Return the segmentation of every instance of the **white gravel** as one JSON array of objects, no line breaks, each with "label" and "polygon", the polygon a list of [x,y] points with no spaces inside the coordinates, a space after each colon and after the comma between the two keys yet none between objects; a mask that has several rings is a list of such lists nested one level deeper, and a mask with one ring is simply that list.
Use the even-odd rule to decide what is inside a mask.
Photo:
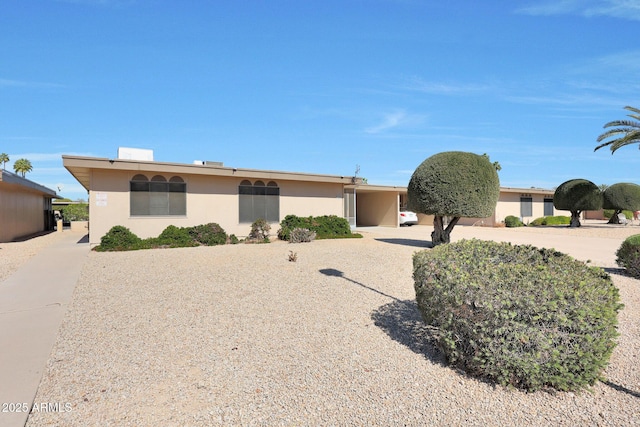
[{"label": "white gravel", "polygon": [[11,275],[42,249],[49,245],[63,234],[53,232],[19,242],[0,243],[0,283]]},{"label": "white gravel", "polygon": [[[478,381],[447,367],[429,340],[429,329],[423,325],[414,302],[411,255],[423,245],[431,230],[427,226],[381,232],[372,229],[363,239],[319,241],[297,245],[281,243],[89,254],[69,310],[61,328],[35,401],[69,403],[71,411],[32,413],[27,426],[168,426],[253,425],[257,426],[304,425],[439,425],[564,426],[587,425],[618,426],[640,424],[640,282],[617,273],[612,275],[626,306],[619,316],[621,337],[602,382],[582,393],[525,393]],[[547,238],[537,232],[455,227],[455,238],[490,235],[526,237],[539,246]],[[624,237],[610,234],[611,247],[618,246]],[[298,254],[297,262],[287,261],[290,249]],[[606,254],[603,267],[611,267],[612,254]],[[585,243],[575,236],[577,248]]]}]

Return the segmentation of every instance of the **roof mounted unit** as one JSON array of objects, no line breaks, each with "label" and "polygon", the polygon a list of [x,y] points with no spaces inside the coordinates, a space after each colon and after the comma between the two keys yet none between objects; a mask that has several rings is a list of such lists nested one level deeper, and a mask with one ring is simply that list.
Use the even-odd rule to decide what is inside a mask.
[{"label": "roof mounted unit", "polygon": [[153,161],[153,150],[149,149],[145,149],[122,147],[118,147],[118,159],[125,160],[134,160],[149,161]]}]

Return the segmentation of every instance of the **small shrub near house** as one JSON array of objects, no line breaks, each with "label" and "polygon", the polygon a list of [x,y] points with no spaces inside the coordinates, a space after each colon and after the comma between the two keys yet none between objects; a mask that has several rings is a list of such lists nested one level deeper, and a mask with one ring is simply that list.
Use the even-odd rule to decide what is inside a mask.
[{"label": "small shrub near house", "polygon": [[271,227],[269,223],[264,219],[258,219],[252,223],[250,232],[248,238],[249,242],[262,242],[267,243],[271,241],[269,239]]},{"label": "small shrub near house", "polygon": [[315,217],[311,216],[307,217],[300,217],[293,215],[287,215],[280,223],[280,229],[277,236],[282,240],[290,240],[291,231],[297,228],[306,229],[316,233],[316,239],[356,238],[363,237],[359,233],[351,233],[351,229],[347,219],[333,215],[328,215]]},{"label": "small shrub near house", "polygon": [[510,215],[504,218],[506,219],[504,220],[506,227],[520,227],[525,225],[522,222],[519,218],[515,216]]},{"label": "small shrub near house", "polygon": [[127,228],[122,226],[114,226],[102,237],[100,245],[95,248],[96,251],[123,251],[169,247],[173,248],[180,247],[190,247],[202,245],[209,246],[226,244],[227,243],[238,243],[237,237],[233,235],[227,236],[226,232],[217,223],[210,223],[191,227],[179,227],[172,225],[169,226],[157,237],[142,239],[133,233]]},{"label": "small shrub near house", "polygon": [[[611,219],[611,218],[615,212],[615,210],[611,209],[604,209],[603,212],[603,217],[607,219]],[[627,220],[632,220],[633,218],[633,212],[628,210],[622,210],[622,212]]]},{"label": "small shrub near house", "polygon": [[464,370],[471,375],[492,380],[498,383],[532,391],[549,387],[561,390],[577,390],[593,384],[600,378],[615,346],[617,314],[622,307],[619,301],[619,294],[609,275],[599,268],[589,266],[555,250],[475,240],[461,241],[416,253],[413,258],[415,287],[417,302],[424,321],[437,328],[437,342],[450,364]]},{"label": "small shrub near house", "polygon": [[304,228],[295,228],[291,231],[289,241],[291,243],[300,243],[311,242],[315,240],[316,234],[315,232]]},{"label": "small shrub near house", "polygon": [[179,247],[185,247],[196,246],[199,244],[194,239],[190,233],[190,228],[178,227],[170,224],[156,239],[149,239],[150,241],[158,246]]},{"label": "small shrub near house", "polygon": [[199,244],[207,246],[222,245],[227,244],[227,235],[223,228],[218,223],[209,223],[190,227],[189,228],[189,233],[195,241]]},{"label": "small shrub near house", "polygon": [[538,218],[528,224],[531,226],[540,226],[563,225],[569,225],[571,218],[568,216],[547,216]]},{"label": "small shrub near house", "polygon": [[640,278],[640,233],[626,238],[616,253],[616,262],[620,267],[625,268],[626,272],[633,277]]},{"label": "small shrub near house", "polygon": [[101,242],[99,246],[94,249],[98,251],[123,251],[141,249],[145,247],[143,240],[141,239],[127,228],[123,226],[114,226],[101,238]]}]

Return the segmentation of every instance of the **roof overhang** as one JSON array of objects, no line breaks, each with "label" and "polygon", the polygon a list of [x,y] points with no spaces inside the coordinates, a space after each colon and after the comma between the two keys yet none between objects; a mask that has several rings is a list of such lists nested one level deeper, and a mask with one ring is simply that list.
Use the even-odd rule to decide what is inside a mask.
[{"label": "roof overhang", "polygon": [[37,183],[5,170],[0,170],[0,182],[12,185],[19,186],[29,191],[40,193],[45,196],[48,196],[52,198],[57,197],[57,195],[55,191]]},{"label": "roof overhang", "polygon": [[90,176],[92,170],[130,171],[136,172],[182,174],[227,177],[233,177],[246,179],[283,180],[326,183],[332,183],[348,185],[353,183],[353,177],[304,173],[235,168],[213,165],[187,164],[133,160],[100,158],[62,155],[64,167],[88,190],[90,189]]}]

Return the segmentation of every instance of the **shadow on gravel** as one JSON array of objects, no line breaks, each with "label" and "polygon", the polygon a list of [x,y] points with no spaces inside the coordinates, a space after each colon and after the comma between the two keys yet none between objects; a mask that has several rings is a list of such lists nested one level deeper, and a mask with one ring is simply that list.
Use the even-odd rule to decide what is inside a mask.
[{"label": "shadow on gravel", "polygon": [[432,248],[433,246],[431,241],[425,240],[410,239],[400,238],[375,238],[374,240],[386,243],[401,245],[408,246],[423,248]]},{"label": "shadow on gravel", "polygon": [[640,398],[640,393],[629,389],[620,385],[614,383],[609,381],[603,381],[603,385],[604,384],[616,390],[617,391],[625,393],[637,398]]},{"label": "shadow on gravel", "polygon": [[622,276],[626,276],[631,277],[626,272],[624,268],[617,268],[603,267],[603,269],[606,273],[611,274],[619,275]]},{"label": "shadow on gravel", "polygon": [[436,345],[435,330],[424,323],[415,301],[409,300],[398,300],[381,306],[371,313],[371,317],[375,325],[381,329],[394,340],[404,345],[414,352],[423,355],[432,362],[443,366],[447,366],[444,356],[439,350]]},{"label": "shadow on gravel", "polygon": [[423,355],[432,362],[446,366],[446,361],[443,354],[438,350],[434,333],[435,329],[425,324],[418,309],[416,302],[412,300],[401,300],[367,285],[346,277],[342,271],[331,268],[326,268],[318,271],[326,276],[339,277],[366,289],[394,300],[395,301],[381,306],[372,312],[371,317],[375,325],[381,329],[394,340],[404,345],[416,353]]}]

